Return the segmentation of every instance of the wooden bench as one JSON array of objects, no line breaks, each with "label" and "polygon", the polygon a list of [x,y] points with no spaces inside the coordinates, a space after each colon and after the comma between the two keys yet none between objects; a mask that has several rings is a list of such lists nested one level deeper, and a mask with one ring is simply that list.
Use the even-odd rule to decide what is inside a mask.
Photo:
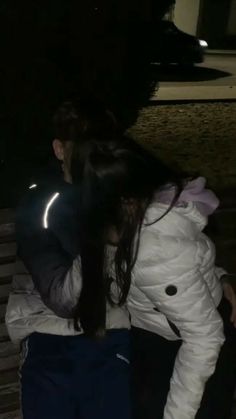
[{"label": "wooden bench", "polygon": [[0,210],[0,419],[20,419],[20,414],[19,409],[20,403],[18,374],[19,356],[19,347],[12,344],[9,338],[5,324],[5,314],[8,297],[11,287],[12,277],[15,272],[16,252],[15,234],[14,211],[7,209],[5,210]]}]

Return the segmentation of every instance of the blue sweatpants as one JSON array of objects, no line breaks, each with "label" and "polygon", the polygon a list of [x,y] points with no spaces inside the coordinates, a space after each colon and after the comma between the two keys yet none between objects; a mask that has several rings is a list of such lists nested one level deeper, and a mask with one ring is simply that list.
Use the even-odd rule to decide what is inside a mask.
[{"label": "blue sweatpants", "polygon": [[67,337],[35,333],[29,336],[23,343],[23,355],[24,361],[20,371],[21,381],[21,396],[23,419],[131,419],[130,406],[129,357],[129,330],[111,330],[103,340],[97,341],[81,336],[71,336]]}]

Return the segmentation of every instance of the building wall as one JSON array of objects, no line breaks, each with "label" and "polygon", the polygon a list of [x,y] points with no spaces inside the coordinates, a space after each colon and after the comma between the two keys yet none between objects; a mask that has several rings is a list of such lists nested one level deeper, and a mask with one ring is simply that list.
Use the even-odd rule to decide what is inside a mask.
[{"label": "building wall", "polygon": [[231,5],[229,18],[227,30],[227,35],[236,35],[236,0],[232,0]]},{"label": "building wall", "polygon": [[176,0],[176,4],[174,12],[174,21],[177,26],[180,29],[190,34],[195,35],[196,35],[199,14],[200,4],[200,0]]},{"label": "building wall", "polygon": [[[198,31],[199,36],[207,41],[210,49],[236,49],[236,18],[235,13],[236,9],[235,4],[235,0],[202,0],[201,16]],[[214,7],[211,6],[214,2]]]}]

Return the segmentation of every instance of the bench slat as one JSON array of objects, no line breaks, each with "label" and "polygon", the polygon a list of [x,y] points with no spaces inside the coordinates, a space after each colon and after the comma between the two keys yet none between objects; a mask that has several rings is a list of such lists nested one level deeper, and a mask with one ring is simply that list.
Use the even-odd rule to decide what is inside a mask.
[{"label": "bench slat", "polygon": [[19,354],[20,350],[20,349],[19,345],[13,344],[13,343],[9,341],[10,342],[6,342],[0,343],[0,357],[4,357],[14,355]]},{"label": "bench slat", "polygon": [[14,368],[18,368],[20,360],[20,359],[19,355],[10,355],[12,356],[4,357],[0,357],[0,374],[3,374],[5,370],[13,369]]},{"label": "bench slat", "polygon": [[6,304],[0,304],[0,323],[2,318],[3,319],[5,317],[6,309]]},{"label": "bench slat", "polygon": [[16,368],[14,369],[5,371],[4,374],[0,374],[0,390],[2,386],[7,385],[13,384],[14,385],[19,382],[18,368]]},{"label": "bench slat", "polygon": [[7,339],[8,335],[8,334],[6,326],[4,323],[1,323],[0,326],[0,341],[4,341],[6,337]]},{"label": "bench slat", "polygon": [[15,256],[16,254],[17,246],[15,242],[11,243],[4,243],[0,244],[0,258],[4,257]]},{"label": "bench slat", "polygon": [[8,298],[10,292],[12,287],[11,283],[2,285],[0,283],[0,299],[6,300],[4,299]]},{"label": "bench slat", "polygon": [[[21,419],[20,411],[18,410],[13,410],[15,411],[4,413],[0,413],[0,419]],[[10,407],[13,408],[15,407]]]},{"label": "bench slat", "polygon": [[7,277],[16,274],[20,274],[27,273],[27,271],[24,265],[20,260],[16,260],[16,262],[0,265],[0,278],[3,277]]},{"label": "bench slat", "polygon": [[0,224],[5,224],[10,222],[14,222],[15,218],[15,212],[14,210],[10,208],[5,208],[7,209],[0,209]]},{"label": "bench slat", "polygon": [[4,238],[2,237],[13,236],[15,233],[15,223],[8,223],[6,224],[0,224],[0,237]]}]

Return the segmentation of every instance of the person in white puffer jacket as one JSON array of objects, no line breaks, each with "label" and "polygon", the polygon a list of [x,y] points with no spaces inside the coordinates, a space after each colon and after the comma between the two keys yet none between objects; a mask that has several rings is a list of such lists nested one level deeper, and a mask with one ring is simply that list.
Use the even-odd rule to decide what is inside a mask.
[{"label": "person in white puffer jacket", "polygon": [[[119,304],[123,303],[127,296],[127,303],[131,318],[133,341],[131,352],[132,386],[133,398],[133,419],[222,419],[227,417],[232,401],[236,375],[232,341],[235,349],[235,329],[230,323],[230,304],[224,299],[221,278],[227,274],[224,270],[215,266],[215,246],[203,232],[209,214],[217,208],[219,202],[213,192],[205,189],[205,178],[199,178],[189,182],[183,181],[182,193],[178,188],[179,182],[161,184],[162,180],[168,178],[168,169],[163,169],[162,163],[157,160],[154,164],[146,155],[118,143],[102,144],[91,141],[84,151],[79,174],[72,168],[72,180],[80,185],[81,193],[91,202],[86,202],[91,224],[98,225],[97,235],[89,237],[98,245],[104,240],[108,242],[104,272],[110,277],[115,278],[121,290]],[[74,281],[80,277],[80,271],[73,270],[72,276]]]},{"label": "person in white puffer jacket", "polygon": [[[167,188],[164,192],[158,193],[146,212],[140,236],[140,245],[136,263],[133,272],[128,301],[128,308],[132,318],[133,350],[133,385],[139,396],[136,400],[135,418],[189,419],[194,418],[223,418],[221,407],[216,416],[212,413],[220,407],[215,403],[210,411],[207,407],[207,416],[204,406],[198,411],[207,379],[213,374],[220,349],[224,341],[222,321],[216,308],[220,306],[223,293],[221,279],[227,272],[215,266],[215,248],[212,242],[202,231],[207,223],[207,216],[217,207],[218,201],[211,191],[204,189],[205,179],[199,178],[187,184],[174,207],[163,218],[173,198],[174,191]],[[216,386],[214,398],[224,396],[224,388],[218,395]],[[235,378],[229,377],[231,381],[235,384]],[[169,191],[169,203],[164,203],[167,199]],[[231,384],[231,401],[233,388]],[[211,387],[208,392],[210,397]],[[164,413],[160,412],[164,407]],[[226,391],[230,391],[229,386]]]}]

